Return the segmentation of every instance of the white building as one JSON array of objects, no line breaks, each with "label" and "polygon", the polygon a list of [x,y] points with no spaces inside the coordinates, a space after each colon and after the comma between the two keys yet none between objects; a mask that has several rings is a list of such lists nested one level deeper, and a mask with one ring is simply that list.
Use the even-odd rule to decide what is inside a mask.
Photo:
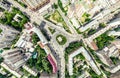
[{"label": "white building", "polygon": [[[21,48],[25,48],[27,52],[28,51],[33,52],[34,50],[33,43],[31,41],[31,37],[30,33],[29,35],[30,31],[25,29],[24,28],[23,33],[20,37],[16,44],[14,46],[20,47]],[[28,31],[28,32],[27,33],[27,31]]]},{"label": "white building", "polygon": [[120,36],[120,31],[116,32],[117,31],[112,31],[108,32],[108,35],[111,36]]},{"label": "white building", "polygon": [[12,42],[16,37],[19,33],[19,31],[18,31],[13,28],[12,27],[0,24],[0,28],[2,31],[0,34],[0,49],[3,48],[7,47],[11,47],[12,43]]}]

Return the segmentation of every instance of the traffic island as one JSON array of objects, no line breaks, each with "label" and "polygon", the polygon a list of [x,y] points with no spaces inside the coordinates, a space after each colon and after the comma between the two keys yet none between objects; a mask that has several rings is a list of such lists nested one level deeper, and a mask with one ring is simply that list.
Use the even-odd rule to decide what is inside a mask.
[{"label": "traffic island", "polygon": [[57,35],[56,40],[60,45],[64,45],[67,41],[66,37],[60,34],[61,35]]}]

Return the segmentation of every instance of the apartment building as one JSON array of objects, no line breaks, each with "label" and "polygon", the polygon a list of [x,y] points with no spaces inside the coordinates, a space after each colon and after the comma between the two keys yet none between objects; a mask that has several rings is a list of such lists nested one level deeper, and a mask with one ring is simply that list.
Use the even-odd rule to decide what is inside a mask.
[{"label": "apartment building", "polygon": [[4,8],[5,10],[9,10],[11,6],[11,4],[6,0],[0,0],[0,7]]},{"label": "apartment building", "polygon": [[4,59],[4,60],[1,64],[1,66],[5,68],[7,70],[13,74],[18,78],[22,78],[20,77],[24,74],[20,71],[20,67],[24,65],[25,65],[26,61],[30,58],[31,54],[29,53],[24,53],[24,50],[19,48],[14,48],[16,49],[5,50],[5,51],[1,53],[1,55]]},{"label": "apartment building", "polygon": [[9,68],[13,70],[17,70],[19,68],[23,65],[24,65],[25,61],[24,57],[25,57],[24,53],[22,52],[24,51],[17,48],[15,49],[7,50],[2,53],[2,57],[4,58],[4,62]]},{"label": "apartment building", "polygon": [[12,45],[12,41],[17,37],[15,36],[19,34],[19,31],[18,31],[13,28],[12,27],[0,24],[0,28],[2,31],[0,34],[0,48],[10,47]]},{"label": "apartment building", "polygon": [[110,43],[112,44],[108,46],[103,49],[103,50],[96,52],[99,57],[103,63],[104,63],[109,66],[113,66],[113,63],[111,59],[109,58],[112,57],[119,57],[119,52],[120,46],[119,42],[120,44],[120,40],[117,40]]},{"label": "apartment building", "polygon": [[68,12],[66,13],[68,13],[68,17],[71,18],[75,16],[76,17],[78,17],[78,19],[81,19],[82,16],[85,12],[90,14],[92,17],[94,14],[95,13],[101,9],[96,5],[96,2],[94,2],[91,0],[71,0],[71,4],[68,8]]},{"label": "apartment building", "polygon": [[51,0],[22,0],[26,3],[24,4],[28,4],[27,5],[31,10],[36,11],[48,4],[50,1]]}]

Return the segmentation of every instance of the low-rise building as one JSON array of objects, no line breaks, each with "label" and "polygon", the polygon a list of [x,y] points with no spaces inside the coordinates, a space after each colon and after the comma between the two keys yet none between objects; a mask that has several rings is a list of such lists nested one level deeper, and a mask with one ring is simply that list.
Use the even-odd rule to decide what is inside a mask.
[{"label": "low-rise building", "polygon": [[0,0],[0,7],[4,8],[5,10],[9,10],[11,6],[11,4],[6,0]]},{"label": "low-rise building", "polygon": [[27,51],[32,52],[34,51],[34,47],[32,42],[31,39],[31,32],[28,30],[24,29],[23,32],[23,33],[20,37],[16,44],[14,46],[16,47],[23,48]]},{"label": "low-rise building", "polygon": [[15,75],[17,78],[21,78],[23,74],[24,73],[19,72],[21,71],[17,71],[11,70],[4,62],[0,64],[2,65],[1,66],[7,70],[11,73]]},{"label": "low-rise building", "polygon": [[34,76],[37,76],[38,72],[30,68],[26,65],[21,66],[24,68],[22,69],[24,69]]},{"label": "low-rise building", "polygon": [[120,36],[120,31],[112,31],[108,32],[108,35],[111,36]]}]

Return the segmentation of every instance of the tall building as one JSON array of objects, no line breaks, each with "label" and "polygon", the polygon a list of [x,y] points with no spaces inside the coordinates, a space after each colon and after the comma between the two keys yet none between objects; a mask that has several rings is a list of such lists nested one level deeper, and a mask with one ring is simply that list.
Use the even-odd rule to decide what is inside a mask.
[{"label": "tall building", "polygon": [[11,47],[12,43],[12,42],[16,37],[17,34],[18,36],[19,32],[20,31],[18,31],[13,28],[9,26],[7,26],[0,24],[0,28],[2,31],[0,34],[0,48],[2,48]]},{"label": "tall building", "polygon": [[29,53],[24,53],[24,50],[19,48],[14,48],[16,49],[4,50],[6,51],[2,52],[1,56],[5,59],[4,60],[1,64],[1,66],[5,68],[7,70],[13,74],[18,78],[21,78],[23,74],[20,70],[20,67],[24,66],[27,60],[30,58],[31,54]]},{"label": "tall building", "polygon": [[15,48],[17,49],[13,49],[5,51],[2,53],[2,57],[4,58],[4,62],[10,69],[15,71],[16,70],[18,69],[25,64],[26,61],[29,57],[29,55],[25,54],[23,50],[21,49]]},{"label": "tall building", "polygon": [[51,1],[49,0],[23,0],[28,6],[29,8],[30,6],[30,10],[31,8],[34,12],[35,11],[41,8],[46,5]]}]

